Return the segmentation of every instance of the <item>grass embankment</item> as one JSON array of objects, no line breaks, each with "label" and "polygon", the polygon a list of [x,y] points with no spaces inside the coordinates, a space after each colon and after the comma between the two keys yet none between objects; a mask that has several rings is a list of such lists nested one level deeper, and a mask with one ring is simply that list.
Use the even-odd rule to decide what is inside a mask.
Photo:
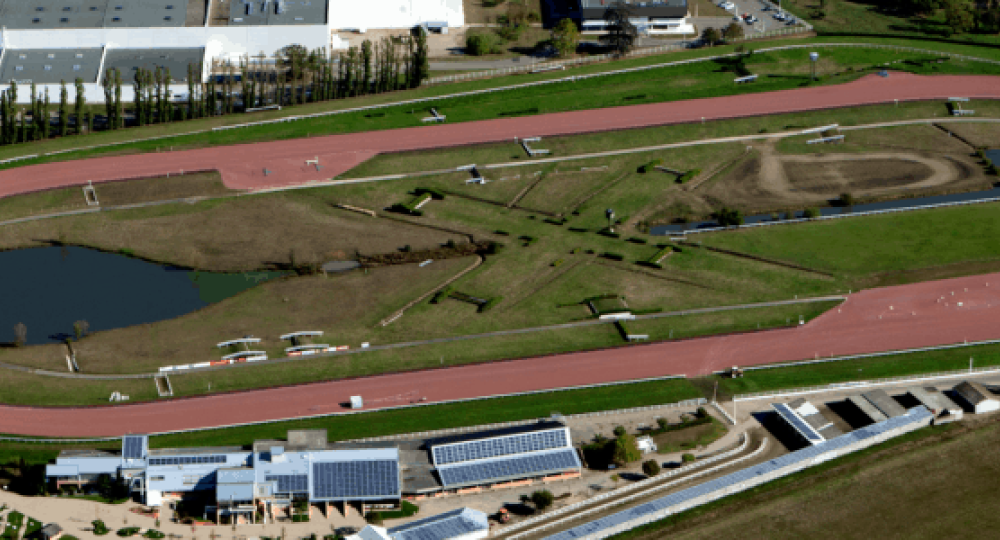
[{"label": "grass embankment", "polygon": [[[785,227],[779,226],[699,236],[704,244],[789,262],[835,273],[869,285],[919,281],[939,277],[943,274],[964,275],[983,273],[1000,266],[1000,248],[994,240],[1000,233],[1000,221],[994,219],[998,206],[994,203],[946,208],[803,224]],[[978,267],[970,267],[968,263],[978,263]]]},{"label": "grass embankment", "polygon": [[[874,537],[929,538],[947,537],[957,530],[980,529],[993,531],[1000,523],[997,514],[991,511],[995,495],[995,449],[1000,440],[1000,425],[994,419],[974,425],[949,424],[921,429],[871,448],[836,459],[755,488],[613,537],[617,539],[649,539],[665,537],[687,539],[720,537],[737,530],[752,538],[794,539],[803,538],[870,538]],[[934,508],[915,518],[913,508]]]},{"label": "grass embankment", "polygon": [[[249,445],[256,439],[271,438],[284,439],[288,429],[327,429],[331,441],[344,440],[547,417],[553,413],[572,414],[669,403],[700,397],[701,393],[688,381],[681,379],[547,393],[423,407],[322,418],[154,437],[150,441],[151,447],[158,448],[216,445]],[[54,458],[61,449],[78,448],[82,445],[37,444],[0,442],[0,463],[24,457],[27,463],[44,463]],[[88,447],[115,448],[114,444],[95,444]]]},{"label": "grass embankment", "polygon": [[1000,366],[1000,345],[984,345],[953,349],[819,363],[808,365],[746,371],[744,377],[735,379],[717,376],[720,392],[728,396],[737,394],[769,391],[800,387],[891,377],[965,369],[969,367],[969,359],[973,357],[975,367]]},{"label": "grass embankment", "polygon": [[[174,136],[168,139],[131,142],[126,145],[75,151],[0,165],[0,169],[45,162],[78,159],[109,153],[149,152],[169,148],[178,149],[298,138],[309,136],[418,126],[431,106],[448,116],[451,123],[623,105],[772,91],[809,85],[808,66],[803,51],[779,51],[751,56],[745,67],[762,77],[752,85],[734,85],[731,79],[743,72],[732,63],[711,61],[630,73],[459,98],[445,98],[419,106],[410,105],[341,114],[333,120],[324,117],[248,128]],[[356,106],[447,94],[566,76],[561,71],[544,75],[523,75],[509,80],[491,79],[338,102],[306,105],[272,113],[263,113],[123,130],[105,136],[95,135],[70,142],[47,142],[13,147],[0,151],[0,159],[61,149],[196,131],[224,125]],[[970,73],[999,74],[1000,68],[989,64],[952,61],[942,64],[920,63],[933,57],[924,54],[898,53],[890,50],[829,48],[824,50],[821,80],[817,84],[837,84],[858,77],[862,72],[839,72],[848,68],[871,68],[874,64],[903,59],[914,60],[913,64],[895,64],[896,68],[921,73]],[[614,63],[614,69],[716,55],[733,49],[722,47],[712,49],[680,52],[661,57],[636,58]],[[609,71],[605,64],[574,68],[574,75]]]}]

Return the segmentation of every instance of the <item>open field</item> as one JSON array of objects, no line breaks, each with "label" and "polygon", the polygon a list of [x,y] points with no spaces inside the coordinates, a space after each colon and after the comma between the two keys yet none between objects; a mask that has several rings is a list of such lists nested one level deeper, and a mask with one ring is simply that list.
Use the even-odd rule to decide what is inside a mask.
[{"label": "open field", "polygon": [[736,379],[721,377],[711,377],[718,380],[720,392],[726,395],[760,392],[799,387],[926,373],[957,370],[968,368],[970,357],[975,359],[975,367],[1000,366],[1000,345],[986,345],[959,349],[923,352],[871,358],[820,363],[808,365],[746,371],[744,377]]},{"label": "open field", "polygon": [[[665,537],[688,539],[717,538],[735,530],[744,531],[747,537],[776,539],[821,538],[941,538],[960,530],[993,530],[999,522],[991,509],[994,502],[995,448],[1000,439],[1000,424],[992,417],[938,427],[925,428],[866,450],[846,456],[748,491],[615,537],[652,539]],[[914,508],[934,508],[931,512],[914,515]]]},{"label": "open field", "polygon": [[[361,111],[342,114],[333,123],[327,118],[306,119],[288,123],[174,137],[168,140],[138,141],[127,146],[84,150],[6,164],[0,168],[9,168],[36,163],[77,159],[108,153],[152,152],[161,148],[186,149],[218,145],[300,138],[305,136],[366,131],[421,125],[420,119],[432,105],[449,116],[449,123],[554,112],[747,93],[756,93],[809,85],[808,65],[801,50],[753,54],[742,65],[734,61],[709,61],[612,76],[500,92],[495,94],[447,98],[423,106],[397,106],[374,112]],[[873,64],[905,59],[910,63],[895,64],[895,68],[917,73],[963,73],[1000,74],[1000,67],[956,60],[940,64],[930,62],[935,55],[896,52],[891,50],[830,48],[823,50],[826,64],[821,84],[843,83],[855,79],[871,69]],[[753,85],[732,85],[732,77],[748,68],[763,76]],[[492,87],[490,80],[462,84],[467,89]],[[688,54],[705,56],[725,49],[677,54],[669,58],[683,58]],[[23,155],[28,147],[35,153],[43,151],[41,146],[26,146],[13,155]],[[663,85],[664,80],[687,81],[683,84]],[[145,134],[127,129],[133,139]],[[616,65],[625,68],[631,60]],[[580,74],[595,67],[580,68]]]}]

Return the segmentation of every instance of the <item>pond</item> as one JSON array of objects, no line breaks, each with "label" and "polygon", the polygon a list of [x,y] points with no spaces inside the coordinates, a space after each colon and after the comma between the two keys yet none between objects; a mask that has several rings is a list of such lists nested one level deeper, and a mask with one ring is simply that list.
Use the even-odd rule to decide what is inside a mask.
[{"label": "pond", "polygon": [[16,339],[14,327],[21,322],[27,327],[27,344],[57,343],[73,335],[75,321],[87,321],[90,333],[174,318],[222,300],[270,279],[285,275],[281,272],[250,272],[235,274],[201,272],[156,264],[116,254],[77,247],[44,247],[0,252],[0,343],[11,343]]},{"label": "pond", "polygon": [[[906,198],[881,202],[855,205],[848,207],[819,207],[820,215],[825,216],[844,214],[857,214],[875,211],[910,208],[931,205],[964,202],[1000,198],[1000,186],[990,190],[913,198]],[[650,235],[667,235],[702,229],[713,229],[719,227],[718,221],[711,220],[684,224],[675,223],[655,226],[650,229]],[[770,214],[762,214],[744,217],[744,224],[751,224],[774,221],[774,217]],[[779,219],[804,218],[804,211],[779,213]]]}]

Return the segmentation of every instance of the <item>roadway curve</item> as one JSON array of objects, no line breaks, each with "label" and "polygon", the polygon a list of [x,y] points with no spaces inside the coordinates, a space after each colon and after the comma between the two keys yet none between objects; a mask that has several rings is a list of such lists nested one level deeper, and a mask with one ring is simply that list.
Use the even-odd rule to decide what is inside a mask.
[{"label": "roadway curve", "polygon": [[0,433],[55,437],[115,436],[130,432],[148,433],[201,428],[342,412],[341,404],[352,395],[362,395],[370,408],[404,405],[420,398],[433,402],[679,374],[700,375],[735,365],[746,366],[809,359],[819,356],[858,354],[1000,338],[1000,273],[869,290],[850,295],[845,304],[797,328],[660,343],[622,348],[386,375],[167,401],[86,408],[37,408],[0,406]]},{"label": "roadway curve", "polygon": [[[258,189],[302,184],[333,178],[378,154],[464,145],[509,141],[517,137],[554,136],[753,116],[769,115],[819,109],[840,108],[898,101],[945,99],[953,95],[981,99],[1000,99],[999,79],[989,76],[921,76],[892,72],[887,78],[871,75],[846,84],[796,89],[773,92],[549,114],[534,116],[346,134],[272,142],[41,164],[0,171],[0,197],[53,188],[138,177],[164,176],[185,171],[218,169],[227,187],[235,189]],[[322,168],[319,172],[304,160],[319,157]]]}]

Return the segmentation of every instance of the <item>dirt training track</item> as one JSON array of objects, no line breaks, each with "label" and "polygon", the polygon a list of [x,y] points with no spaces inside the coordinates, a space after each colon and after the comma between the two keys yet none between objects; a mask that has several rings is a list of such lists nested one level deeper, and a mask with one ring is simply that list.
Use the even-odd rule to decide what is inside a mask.
[{"label": "dirt training track", "polygon": [[[54,188],[139,177],[156,177],[188,171],[218,169],[227,187],[248,190],[301,184],[333,178],[378,154],[463,145],[511,141],[516,137],[555,136],[764,115],[905,101],[944,99],[955,96],[983,99],[1000,99],[999,78],[988,76],[920,76],[902,73],[892,73],[886,78],[873,75],[845,84],[722,97],[549,114],[535,116],[346,134],[273,142],[101,158],[27,166],[0,171],[0,197]],[[318,157],[321,171],[304,162]],[[337,116],[330,116],[328,122],[337,122]]]},{"label": "dirt training track", "polygon": [[54,408],[0,407],[0,432],[42,436],[109,436],[179,430],[343,412],[342,403],[359,394],[372,409],[402,405],[426,398],[427,402],[443,401],[679,374],[703,375],[735,365],[744,366],[809,359],[821,356],[858,354],[1000,338],[1000,273],[986,275],[870,290],[851,295],[842,306],[826,313],[804,326],[786,329],[508,361],[311,384],[161,402],[93,408]]}]

